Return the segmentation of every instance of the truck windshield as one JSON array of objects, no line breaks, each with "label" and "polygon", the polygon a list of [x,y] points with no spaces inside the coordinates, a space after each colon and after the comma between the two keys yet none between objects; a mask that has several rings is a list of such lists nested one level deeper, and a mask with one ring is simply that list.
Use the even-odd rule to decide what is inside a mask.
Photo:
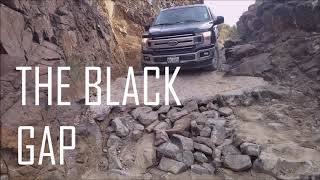
[{"label": "truck windshield", "polygon": [[201,6],[198,6],[194,7],[189,7],[183,8],[171,9],[165,10],[161,12],[160,13],[155,22],[154,25],[168,25],[180,23],[195,22],[200,22],[209,21],[210,19],[208,11],[206,7]]}]

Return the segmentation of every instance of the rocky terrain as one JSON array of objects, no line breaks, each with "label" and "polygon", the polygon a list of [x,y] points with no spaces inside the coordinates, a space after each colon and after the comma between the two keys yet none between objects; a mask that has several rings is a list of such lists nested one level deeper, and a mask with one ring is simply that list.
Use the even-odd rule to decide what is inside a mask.
[{"label": "rocky terrain", "polygon": [[320,15],[320,1],[314,0],[306,0],[302,1],[296,0],[279,1],[275,0],[262,0],[251,6],[247,12],[243,14],[238,23],[238,29],[242,40],[237,41],[233,40],[226,43],[226,55],[227,63],[229,67],[228,72],[231,75],[239,75],[260,76],[275,83],[280,83],[293,88],[298,89],[304,93],[319,99],[320,85],[320,31],[319,27]]},{"label": "rocky terrain", "polygon": [[[180,75],[175,87],[186,88],[185,82],[192,83],[196,87],[181,91],[182,106],[128,106],[124,107],[96,106],[91,107],[91,117],[101,129],[103,154],[107,159],[103,161],[108,170],[103,172],[93,170],[84,175],[84,179],[94,179],[108,176],[117,179],[244,179],[298,179],[319,178],[319,148],[319,104],[314,98],[306,96],[302,92],[281,86],[272,85],[258,78],[242,77],[222,77],[223,73],[192,74],[194,81],[188,80],[190,73]],[[161,92],[161,81],[150,83],[155,92]],[[202,82],[200,78],[210,78],[212,83],[201,84],[202,90],[198,89],[197,81]],[[220,88],[214,89],[213,85],[218,84]],[[241,82],[244,84],[232,84],[236,82]],[[120,84],[116,89],[122,89]],[[193,93],[194,97],[190,96],[189,92]],[[207,87],[212,91],[206,91]]]},{"label": "rocky terrain", "polygon": [[[225,72],[192,72],[179,74],[175,86],[183,105],[158,106],[154,107],[140,106],[111,107],[105,105],[88,107],[84,105],[82,87],[84,66],[94,65],[103,67],[111,66],[114,70],[113,79],[124,74],[128,64],[137,68],[140,51],[140,37],[144,25],[148,24],[161,7],[167,7],[175,4],[198,3],[202,1],[164,1],[160,0],[144,1],[119,0],[41,1],[1,0],[0,8],[1,28],[0,50],[1,58],[1,160],[1,179],[178,179],[320,179],[320,142],[319,65],[320,53],[319,12],[320,2],[316,0],[303,1],[293,0],[262,0],[251,6],[238,23],[241,39],[225,41],[226,61],[224,67]],[[21,166],[17,165],[17,127],[22,125],[35,126],[35,140],[24,139],[25,141],[36,145],[35,154],[39,155],[43,127],[47,125],[51,128],[54,150],[58,147],[59,139],[58,127],[62,125],[76,125],[77,146],[75,151],[66,151],[65,166],[52,166],[45,157],[43,165]],[[71,66],[72,71],[63,78],[72,85],[69,92],[62,92],[73,102],[71,106],[46,106],[47,91],[43,90],[40,95],[42,104],[34,106],[34,82],[33,71],[28,76],[28,91],[27,106],[21,106],[21,74],[13,69],[21,65],[41,66],[41,81],[47,80],[46,66]],[[124,78],[117,78],[114,82],[115,99],[122,97]],[[150,82],[151,92],[163,92],[163,78]],[[143,78],[138,76],[137,81],[138,88],[142,89]]]}]

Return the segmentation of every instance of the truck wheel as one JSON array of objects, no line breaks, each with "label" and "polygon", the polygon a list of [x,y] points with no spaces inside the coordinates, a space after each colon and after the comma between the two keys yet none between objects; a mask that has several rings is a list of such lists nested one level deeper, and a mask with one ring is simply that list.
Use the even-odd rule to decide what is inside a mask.
[{"label": "truck wheel", "polygon": [[216,42],[214,56],[212,65],[206,68],[205,69],[205,70],[210,71],[220,70],[220,57],[218,44]]},{"label": "truck wheel", "polygon": [[213,64],[214,64],[215,71],[216,70],[218,70],[218,72],[221,68],[221,64],[220,53],[218,43],[216,43],[215,46],[215,55],[214,60],[215,60]]}]

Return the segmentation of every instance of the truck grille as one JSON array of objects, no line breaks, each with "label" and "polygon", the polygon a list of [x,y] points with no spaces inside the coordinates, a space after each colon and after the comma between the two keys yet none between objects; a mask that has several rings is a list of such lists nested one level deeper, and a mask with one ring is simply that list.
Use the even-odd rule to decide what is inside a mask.
[{"label": "truck grille", "polygon": [[202,37],[201,35],[185,34],[181,34],[183,35],[165,36],[153,38],[152,40],[149,40],[148,44],[149,48],[159,52],[164,51],[176,50],[180,50],[186,48],[191,48],[198,44],[202,42]]},{"label": "truck grille", "polygon": [[[188,61],[195,60],[196,56],[195,58],[195,54],[191,54],[187,55],[180,55],[179,58],[180,56],[180,61]],[[167,62],[167,57],[155,57],[154,60],[154,62]]]}]

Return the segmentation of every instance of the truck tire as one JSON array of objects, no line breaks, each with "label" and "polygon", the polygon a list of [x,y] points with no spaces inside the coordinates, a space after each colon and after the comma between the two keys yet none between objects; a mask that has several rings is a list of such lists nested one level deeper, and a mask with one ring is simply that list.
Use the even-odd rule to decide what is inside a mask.
[{"label": "truck tire", "polygon": [[221,63],[220,62],[220,56],[218,44],[217,42],[215,45],[214,59],[213,57],[212,61],[213,61],[212,65],[204,69],[206,70],[212,72],[210,71],[220,70]]}]

